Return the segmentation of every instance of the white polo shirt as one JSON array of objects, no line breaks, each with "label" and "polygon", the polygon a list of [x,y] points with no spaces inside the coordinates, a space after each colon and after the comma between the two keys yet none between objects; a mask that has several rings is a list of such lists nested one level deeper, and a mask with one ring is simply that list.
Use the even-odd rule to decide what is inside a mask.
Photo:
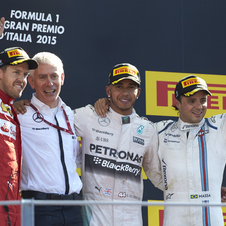
[{"label": "white polo shirt", "polygon": [[[22,137],[22,143],[23,153],[21,183],[21,190],[30,190],[39,191],[47,193],[52,193],[65,194],[65,178],[60,156],[61,156],[58,133],[57,129],[49,125],[39,118],[34,109],[26,105],[27,111],[24,115],[20,114],[18,116],[21,125]],[[69,179],[69,183],[70,187],[69,194],[74,192],[79,193],[82,187],[82,183],[76,171],[76,158],[79,148],[78,139],[75,133],[73,125],[74,116],[70,108],[59,98],[56,115],[56,117],[60,127],[67,129],[67,124],[61,105],[64,109],[68,117],[74,135],[61,131],[62,140],[63,140],[64,157]],[[50,108],[36,98],[34,93],[31,102],[38,110],[44,118],[44,119],[53,124],[56,125],[56,121],[54,117],[54,113]]]}]

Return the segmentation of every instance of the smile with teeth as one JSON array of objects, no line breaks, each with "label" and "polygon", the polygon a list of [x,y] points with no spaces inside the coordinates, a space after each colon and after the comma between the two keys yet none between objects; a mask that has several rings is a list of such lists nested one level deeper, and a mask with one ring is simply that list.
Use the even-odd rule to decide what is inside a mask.
[{"label": "smile with teeth", "polygon": [[48,93],[54,93],[56,91],[54,90],[46,90],[43,92]]},{"label": "smile with teeth", "polygon": [[19,88],[23,88],[23,83],[19,84],[21,83],[18,83],[13,85]]},{"label": "smile with teeth", "polygon": [[193,114],[197,115],[201,115],[203,113],[201,112],[193,112]]}]

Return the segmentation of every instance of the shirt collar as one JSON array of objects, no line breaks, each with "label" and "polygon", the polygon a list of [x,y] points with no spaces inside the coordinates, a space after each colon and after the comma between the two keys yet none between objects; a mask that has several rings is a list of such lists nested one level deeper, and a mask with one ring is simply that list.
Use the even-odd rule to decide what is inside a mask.
[{"label": "shirt collar", "polygon": [[[32,96],[31,103],[35,105],[39,110],[50,109],[50,107],[44,103],[39,100],[36,96],[36,93],[33,93]],[[65,104],[59,96],[58,98],[58,103],[57,108],[59,109],[62,105],[64,109],[66,106]]]},{"label": "shirt collar", "polygon": [[[122,115],[116,112],[110,107],[109,109],[109,113],[107,114],[109,114],[118,122],[122,125],[123,124],[129,124],[124,122],[127,121],[128,121],[128,116],[129,118],[129,123],[132,123],[134,120],[136,116],[136,112],[134,108],[133,111],[131,115]],[[124,121],[123,119],[124,117]]]},{"label": "shirt collar", "polygon": [[3,103],[11,105],[14,103],[15,99],[10,97],[1,90],[0,91],[0,98],[2,99]]},{"label": "shirt collar", "polygon": [[188,130],[199,128],[204,124],[205,120],[204,118],[198,123],[189,123],[183,122],[179,117],[178,122],[178,128],[183,131],[190,131]]}]

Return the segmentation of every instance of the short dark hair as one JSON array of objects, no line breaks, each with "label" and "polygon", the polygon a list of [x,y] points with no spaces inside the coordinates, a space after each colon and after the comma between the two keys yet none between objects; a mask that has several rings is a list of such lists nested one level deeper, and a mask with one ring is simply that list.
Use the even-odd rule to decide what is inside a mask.
[{"label": "short dark hair", "polygon": [[[172,105],[172,107],[175,109],[173,110],[179,111],[179,110],[176,105]],[[181,95],[179,95],[177,99],[181,104]]]},{"label": "short dark hair", "polygon": [[6,68],[10,65],[2,65],[4,66],[0,67],[0,69],[4,72],[8,69]]}]

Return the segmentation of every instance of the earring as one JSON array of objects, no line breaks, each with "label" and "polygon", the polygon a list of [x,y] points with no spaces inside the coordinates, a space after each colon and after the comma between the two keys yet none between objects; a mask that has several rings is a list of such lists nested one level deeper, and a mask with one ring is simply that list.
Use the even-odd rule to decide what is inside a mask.
[{"label": "earring", "polygon": [[139,97],[135,98],[138,99],[138,98]]}]

